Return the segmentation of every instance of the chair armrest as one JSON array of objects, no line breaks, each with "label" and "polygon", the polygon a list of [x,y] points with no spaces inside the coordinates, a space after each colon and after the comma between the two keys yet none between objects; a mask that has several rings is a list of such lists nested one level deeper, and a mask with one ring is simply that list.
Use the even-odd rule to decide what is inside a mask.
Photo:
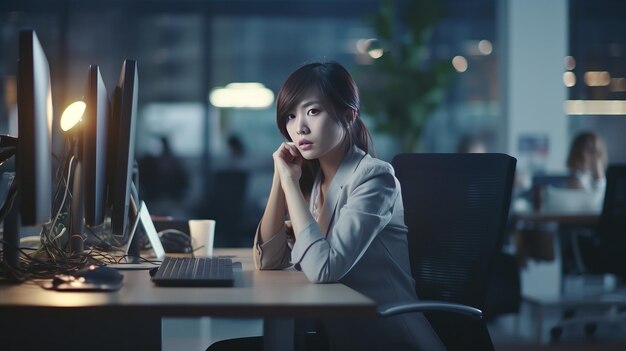
[{"label": "chair armrest", "polygon": [[402,303],[385,304],[378,307],[378,315],[384,317],[411,312],[420,312],[441,311],[452,312],[467,315],[477,319],[482,319],[482,310],[470,306],[454,303],[439,301],[431,301],[426,300],[414,302]]}]

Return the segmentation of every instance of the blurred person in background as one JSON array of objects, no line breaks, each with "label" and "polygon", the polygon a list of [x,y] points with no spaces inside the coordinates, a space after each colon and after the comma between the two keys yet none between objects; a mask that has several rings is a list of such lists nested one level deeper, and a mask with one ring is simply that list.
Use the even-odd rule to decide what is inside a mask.
[{"label": "blurred person in background", "polygon": [[571,177],[569,184],[571,188],[582,189],[592,193],[604,193],[606,186],[605,171],[608,165],[608,158],[605,143],[600,136],[592,132],[582,132],[573,139],[569,152],[567,160],[567,166]]},{"label": "blurred person in background", "polygon": [[545,208],[588,211],[599,211],[602,205],[606,188],[605,172],[608,165],[608,158],[605,143],[599,135],[587,131],[576,135],[571,144],[566,162],[569,176],[565,187],[547,185],[545,191]]}]

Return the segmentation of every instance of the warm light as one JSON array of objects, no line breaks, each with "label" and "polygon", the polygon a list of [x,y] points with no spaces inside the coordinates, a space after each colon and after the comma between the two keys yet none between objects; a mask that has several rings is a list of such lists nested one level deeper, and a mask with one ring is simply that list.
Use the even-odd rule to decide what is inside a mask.
[{"label": "warm light", "polygon": [[563,81],[566,87],[571,87],[575,86],[576,82],[576,77],[574,73],[568,71],[563,74]]},{"label": "warm light", "polygon": [[382,57],[385,52],[380,44],[377,39],[371,38],[369,39],[360,39],[356,41],[356,51],[360,54],[366,54],[370,57],[374,59],[378,59]]},{"label": "warm light", "polygon": [[274,95],[272,91],[260,83],[231,83],[223,87],[214,88],[210,93],[209,98],[211,104],[216,107],[225,108],[248,108],[255,109],[266,108],[272,105],[274,101]]},{"label": "warm light", "polygon": [[62,131],[67,131],[73,128],[76,124],[80,122],[86,108],[86,104],[81,101],[76,101],[68,106],[63,113],[61,119],[60,124]]},{"label": "warm light", "polygon": [[383,56],[384,51],[376,38],[370,38],[368,39],[361,39],[357,40],[356,45],[356,49],[358,53],[362,54],[366,54],[372,58],[377,59]]},{"label": "warm light", "polygon": [[489,55],[492,53],[493,49],[493,47],[490,41],[488,40],[480,40],[478,44],[478,48],[479,52],[483,55]]},{"label": "warm light", "polygon": [[377,59],[383,56],[384,52],[382,47],[377,39],[372,38],[370,39],[364,39],[358,40],[356,45],[358,53],[366,54],[373,59]]},{"label": "warm light", "polygon": [[611,78],[609,72],[605,71],[587,71],[584,75],[584,80],[586,85],[591,87],[602,86],[608,86],[611,82]]},{"label": "warm light", "polygon": [[462,56],[455,56],[452,60],[452,64],[455,69],[459,72],[465,72],[468,68],[468,64],[466,59]]},{"label": "warm light", "polygon": [[368,54],[371,58],[376,59],[377,59],[383,56],[383,52],[384,53],[382,48],[377,48],[375,49],[370,49],[368,50]]},{"label": "warm light", "polygon": [[356,43],[356,49],[358,53],[362,54],[366,54],[371,42],[372,41],[376,39],[358,39]]},{"label": "warm light", "polygon": [[565,113],[569,115],[626,115],[626,101],[622,100],[567,100],[564,105]]},{"label": "warm light", "polygon": [[568,70],[573,70],[576,66],[576,61],[574,57],[572,56],[566,56],[564,62],[565,60],[565,68]]}]

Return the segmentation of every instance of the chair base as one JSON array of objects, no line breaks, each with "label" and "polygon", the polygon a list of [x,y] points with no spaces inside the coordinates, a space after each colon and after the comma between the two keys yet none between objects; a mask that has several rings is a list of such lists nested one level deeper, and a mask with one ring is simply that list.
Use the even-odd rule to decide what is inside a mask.
[{"label": "chair base", "polygon": [[592,337],[595,333],[601,324],[606,324],[619,326],[623,333],[626,335],[626,308],[615,306],[611,306],[607,312],[601,315],[593,315],[577,317],[574,316],[574,311],[569,317],[565,315],[565,319],[550,329],[551,340],[556,341],[560,338],[565,328],[569,327],[580,326],[584,327],[585,335],[588,337]]}]

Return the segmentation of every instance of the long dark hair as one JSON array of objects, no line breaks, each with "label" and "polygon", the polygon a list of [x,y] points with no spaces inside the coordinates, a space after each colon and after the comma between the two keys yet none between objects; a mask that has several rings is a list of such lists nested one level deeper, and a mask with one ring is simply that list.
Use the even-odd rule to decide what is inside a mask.
[{"label": "long dark hair", "polygon": [[[345,147],[348,151],[354,144],[367,153],[374,154],[370,133],[360,117],[360,100],[357,86],[350,74],[343,66],[335,62],[316,63],[305,64],[293,72],[283,84],[278,94],[276,106],[277,113],[276,117],[277,125],[281,133],[287,140],[292,141],[286,129],[288,115],[311,89],[316,89],[322,99],[322,103],[329,111],[331,117],[339,123],[346,133]],[[319,162],[315,160],[305,161],[302,176],[300,180],[300,187],[304,194],[309,195],[312,188],[315,175],[319,168]]]},{"label": "long dark hair", "polygon": [[575,137],[571,144],[567,160],[567,165],[570,170],[575,171],[585,170],[588,165],[587,163],[591,153],[592,154],[601,160],[602,164],[606,168],[608,164],[608,156],[604,142],[601,137],[593,132],[586,131],[579,134]]}]

